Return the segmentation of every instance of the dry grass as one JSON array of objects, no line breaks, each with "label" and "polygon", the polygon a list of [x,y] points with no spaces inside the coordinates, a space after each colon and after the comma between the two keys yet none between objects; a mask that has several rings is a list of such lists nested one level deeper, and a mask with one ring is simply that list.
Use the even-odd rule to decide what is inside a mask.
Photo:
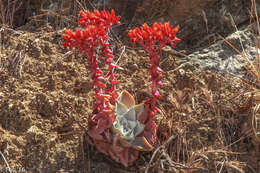
[{"label": "dry grass", "polygon": [[[258,154],[259,152],[259,147],[258,147],[260,140],[260,123],[259,125],[260,119],[259,111],[260,107],[260,63],[259,46],[258,38],[260,35],[259,19],[258,16],[256,4],[255,0],[251,0],[251,5],[252,3],[250,14],[250,24],[253,23],[255,31],[251,31],[256,33],[255,40],[255,53],[254,57],[250,57],[253,56],[249,54],[245,51],[241,40],[240,40],[243,51],[241,52],[234,46],[229,42],[222,37],[221,37],[231,48],[237,52],[240,56],[236,56],[237,60],[244,68],[246,72],[245,75],[245,79],[243,80],[243,84],[247,86],[248,90],[243,95],[251,96],[252,98],[248,104],[252,105],[253,109],[250,117],[251,123],[252,132],[254,137],[253,139],[256,146],[256,150]],[[235,24],[234,23],[234,27],[238,30]],[[254,61],[249,60],[254,58]],[[250,105],[246,105],[244,106],[248,106]]]}]

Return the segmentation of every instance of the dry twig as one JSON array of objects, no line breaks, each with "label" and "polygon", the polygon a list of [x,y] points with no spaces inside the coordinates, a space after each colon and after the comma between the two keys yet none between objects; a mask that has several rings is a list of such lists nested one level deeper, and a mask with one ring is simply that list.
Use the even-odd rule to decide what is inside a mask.
[{"label": "dry twig", "polygon": [[1,155],[6,165],[6,171],[7,169],[9,173],[12,173],[11,169],[3,153],[0,151],[0,155]]}]

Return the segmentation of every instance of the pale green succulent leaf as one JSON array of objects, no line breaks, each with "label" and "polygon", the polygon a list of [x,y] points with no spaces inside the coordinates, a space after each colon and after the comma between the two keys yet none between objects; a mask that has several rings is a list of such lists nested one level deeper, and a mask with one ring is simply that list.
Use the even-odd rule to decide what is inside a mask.
[{"label": "pale green succulent leaf", "polygon": [[140,104],[134,106],[134,107],[136,115],[136,117],[138,117],[140,113],[141,114],[144,110],[144,104],[142,103]]},{"label": "pale green succulent leaf", "polygon": [[135,110],[133,107],[129,109],[124,115],[124,116],[127,120],[136,121],[136,115]]},{"label": "pale green succulent leaf", "polygon": [[130,128],[130,129],[134,129],[137,125],[137,122],[135,121],[128,120],[128,124]]},{"label": "pale green succulent leaf", "polygon": [[123,116],[123,114],[125,114],[128,110],[128,108],[121,102],[120,101],[116,101],[116,115],[119,116]]},{"label": "pale green succulent leaf", "polygon": [[128,123],[128,122],[123,116],[120,120],[120,127],[119,127],[122,132],[122,133],[125,137],[125,133],[126,135],[128,131],[129,133],[129,128],[130,130]]},{"label": "pale green succulent leaf", "polygon": [[120,134],[121,136],[122,134],[122,132],[120,126],[121,128],[120,121],[119,119],[123,117],[117,117],[114,123],[113,124],[113,129],[115,132]]},{"label": "pale green succulent leaf", "polygon": [[134,127],[134,132],[135,136],[137,136],[141,133],[142,133],[145,127],[146,126],[138,121],[137,122],[135,129]]},{"label": "pale green succulent leaf", "polygon": [[124,91],[123,90],[119,96],[118,102],[119,101],[124,104],[127,108],[129,108],[135,105],[135,101],[133,96],[128,92],[125,90]]},{"label": "pale green succulent leaf", "polygon": [[123,142],[127,143],[135,148],[139,150],[148,151],[152,149],[152,147],[146,139],[147,138],[141,137],[136,137],[139,135],[144,131],[145,125],[140,122],[139,123],[139,118],[142,117],[148,113],[146,106],[142,103],[138,105],[135,105],[134,97],[126,91],[122,91],[116,102],[116,119],[114,123],[113,124],[113,129],[116,133],[120,134],[120,138]]},{"label": "pale green succulent leaf", "polygon": [[[132,132],[133,134],[133,130],[136,125],[136,122],[132,121],[129,121],[123,117],[120,119],[120,127],[118,128],[121,132],[122,136],[129,138],[131,135]],[[132,138],[134,137],[133,135]]]},{"label": "pale green succulent leaf", "polygon": [[126,135],[124,137],[127,141],[131,141],[135,140],[135,136],[133,132],[134,131],[131,131]]},{"label": "pale green succulent leaf", "polygon": [[120,121],[117,119],[121,118],[119,117],[118,116],[113,124],[114,128],[117,128],[117,130],[120,126]]}]

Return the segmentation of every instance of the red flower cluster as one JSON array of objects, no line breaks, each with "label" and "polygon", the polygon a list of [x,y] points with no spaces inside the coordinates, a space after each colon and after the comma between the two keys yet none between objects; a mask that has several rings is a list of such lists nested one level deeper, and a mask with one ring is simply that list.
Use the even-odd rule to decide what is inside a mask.
[{"label": "red flower cluster", "polygon": [[110,14],[109,12],[104,10],[100,12],[98,10],[94,10],[94,12],[93,13],[87,10],[84,12],[85,11],[80,11],[81,18],[78,19],[78,21],[81,25],[81,26],[85,28],[86,27],[90,25],[93,25],[98,26],[102,25],[103,27],[108,29],[112,27],[113,24],[120,24],[119,19],[120,21],[120,16],[115,16],[115,12],[113,9]]},{"label": "red flower cluster", "polygon": [[[141,29],[137,28],[129,31],[128,35],[133,46],[134,48],[136,45],[136,43],[138,43],[144,47],[144,48],[149,54],[151,64],[152,64],[149,70],[151,77],[148,82],[152,82],[151,86],[152,90],[153,99],[149,100],[149,101],[152,105],[152,109],[156,112],[160,112],[160,111],[155,105],[157,98],[161,98],[161,96],[158,90],[158,87],[163,85],[160,79],[161,79],[163,71],[159,66],[160,58],[160,53],[162,49],[167,43],[171,44],[172,47],[175,47],[175,42],[179,42],[181,40],[176,37],[176,33],[178,32],[179,28],[178,26],[174,28],[173,26],[170,26],[169,22],[163,24],[161,23],[154,23],[151,28],[147,24],[143,24],[140,28]],[[150,119],[151,118],[155,115],[152,111]]]},{"label": "red flower cluster", "polygon": [[[171,27],[169,22],[167,22],[163,24],[161,23],[154,23],[150,28],[145,22],[140,28],[136,28],[134,29],[129,31],[128,36],[130,37],[130,41],[133,45],[134,48],[136,43],[136,42],[142,45],[147,50],[149,50],[149,46],[151,49],[157,43],[155,42],[159,42],[162,47],[161,48],[165,46],[166,43],[170,43],[172,47],[176,47],[175,46],[174,42],[178,42],[181,40],[176,37],[176,33],[178,32],[179,28],[179,26],[178,26],[174,28],[173,27],[172,25]],[[158,51],[161,50],[159,47]]]}]

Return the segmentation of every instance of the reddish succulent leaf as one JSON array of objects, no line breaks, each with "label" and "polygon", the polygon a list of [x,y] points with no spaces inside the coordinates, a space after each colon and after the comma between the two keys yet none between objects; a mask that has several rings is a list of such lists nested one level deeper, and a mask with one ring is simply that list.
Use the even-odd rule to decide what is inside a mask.
[{"label": "reddish succulent leaf", "polygon": [[110,63],[110,66],[113,67],[119,67],[119,66],[113,63]]},{"label": "reddish succulent leaf", "polygon": [[99,80],[102,80],[106,79],[102,76],[95,77]]},{"label": "reddish succulent leaf", "polygon": [[89,137],[90,135],[93,139],[98,140],[103,140],[103,136],[99,134],[96,132],[96,128],[93,128],[88,131]]},{"label": "reddish succulent leaf", "polygon": [[123,91],[122,91],[119,97],[119,101],[123,103],[124,104],[129,108],[135,105],[135,101],[133,97],[130,93],[125,90]]},{"label": "reddish succulent leaf", "polygon": [[160,113],[161,113],[161,110],[159,108],[155,107],[154,106],[154,111]]},{"label": "reddish succulent leaf", "polygon": [[104,87],[107,86],[103,83],[98,81],[97,83],[98,87]]},{"label": "reddish succulent leaf", "polygon": [[162,86],[162,82],[160,80],[156,83],[160,86]]},{"label": "reddish succulent leaf", "polygon": [[146,122],[149,115],[150,108],[149,104],[145,104],[144,107],[144,109],[142,113],[138,115],[137,119],[142,123],[145,124],[145,122]]},{"label": "reddish succulent leaf", "polygon": [[112,83],[113,84],[119,84],[121,82],[117,80],[113,80]]},{"label": "reddish succulent leaf", "polygon": [[157,138],[156,133],[158,128],[155,122],[151,120],[146,124],[145,132],[144,130],[144,135],[147,140],[150,144],[155,144],[157,142]]},{"label": "reddish succulent leaf", "polygon": [[160,72],[164,72],[160,67],[156,67],[157,71]]},{"label": "reddish succulent leaf", "polygon": [[161,98],[162,97],[157,89],[153,95],[157,98]]}]

